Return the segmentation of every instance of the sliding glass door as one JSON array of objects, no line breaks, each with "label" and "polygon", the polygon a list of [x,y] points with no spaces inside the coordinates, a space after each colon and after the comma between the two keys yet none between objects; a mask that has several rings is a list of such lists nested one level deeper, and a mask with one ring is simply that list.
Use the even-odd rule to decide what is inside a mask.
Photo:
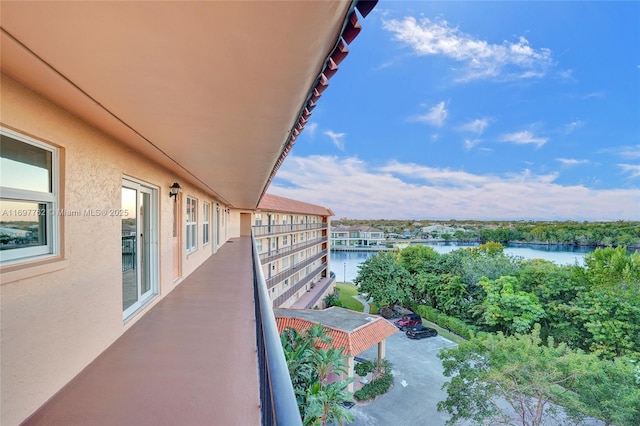
[{"label": "sliding glass door", "polygon": [[122,189],[122,273],[123,315],[125,319],[136,311],[158,293],[158,246],[157,223],[157,190],[153,188],[131,180],[124,179]]}]

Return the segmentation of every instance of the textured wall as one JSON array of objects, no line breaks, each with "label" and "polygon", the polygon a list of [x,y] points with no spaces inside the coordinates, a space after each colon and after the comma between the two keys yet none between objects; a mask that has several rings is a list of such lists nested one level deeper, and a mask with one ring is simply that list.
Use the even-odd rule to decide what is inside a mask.
[{"label": "textured wall", "polygon": [[[100,209],[120,209],[122,177],[129,176],[156,186],[159,190],[159,296],[125,324],[122,319],[121,218],[88,216],[65,217],[62,232],[64,239],[63,259],[45,264],[2,271],[1,299],[1,425],[19,424],[113,342],[147,310],[177,285],[173,278],[172,229],[173,201],[168,195],[168,187],[177,179],[183,187],[183,194],[198,197],[198,250],[188,255],[182,254],[182,277],[187,276],[212,254],[213,234],[208,245],[203,247],[201,219],[203,200],[215,203],[212,198],[114,140],[3,75],[1,90],[3,125],[61,148],[64,157],[61,202],[59,207],[67,210]],[[239,236],[229,232],[229,238]]]}]

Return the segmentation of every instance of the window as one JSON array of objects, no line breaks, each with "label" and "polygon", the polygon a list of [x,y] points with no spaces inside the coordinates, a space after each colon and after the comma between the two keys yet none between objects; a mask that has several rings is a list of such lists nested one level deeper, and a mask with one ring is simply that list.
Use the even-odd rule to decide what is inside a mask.
[{"label": "window", "polygon": [[186,249],[187,253],[195,251],[197,247],[197,200],[191,197],[187,197],[186,206],[187,210],[186,215]]},{"label": "window", "polygon": [[209,215],[210,217],[209,210],[209,203],[205,202],[203,202],[203,245],[205,245],[209,243]]},{"label": "window", "polygon": [[0,260],[2,264],[14,263],[23,260],[54,255],[59,253],[58,244],[58,218],[60,214],[58,210],[58,151],[54,148],[5,129],[0,129],[0,203],[1,209],[0,224]]},{"label": "window", "polygon": [[255,226],[262,226],[262,215],[258,213],[259,214],[255,214]]},{"label": "window", "polygon": [[262,247],[263,242],[262,239],[258,239],[260,240],[256,240],[256,246],[258,253],[262,253],[263,248]]},{"label": "window", "polygon": [[285,236],[282,236],[282,245],[285,246],[288,244],[288,239],[287,235],[283,235]]}]

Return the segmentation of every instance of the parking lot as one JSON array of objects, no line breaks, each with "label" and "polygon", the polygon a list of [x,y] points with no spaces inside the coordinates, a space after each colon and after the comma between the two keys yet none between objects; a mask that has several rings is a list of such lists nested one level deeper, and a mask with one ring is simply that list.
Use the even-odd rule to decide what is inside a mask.
[{"label": "parking lot", "polygon": [[[389,425],[400,426],[406,425],[411,426],[418,425],[439,426],[444,425],[449,416],[445,413],[438,413],[436,407],[437,403],[446,398],[446,393],[440,389],[447,378],[443,375],[441,361],[436,357],[439,350],[445,347],[454,347],[455,343],[439,335],[435,337],[418,340],[408,339],[403,332],[398,332],[387,339],[386,344],[386,357],[393,364],[394,384],[392,389],[386,394],[367,404],[357,404],[349,410],[356,416],[353,426],[385,426]],[[377,356],[377,348],[374,347],[358,356],[373,361]]]}]

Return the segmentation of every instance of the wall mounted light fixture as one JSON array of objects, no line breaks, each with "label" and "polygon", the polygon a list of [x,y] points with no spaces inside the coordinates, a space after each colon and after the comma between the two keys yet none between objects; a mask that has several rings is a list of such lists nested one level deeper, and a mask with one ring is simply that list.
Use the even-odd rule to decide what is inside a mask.
[{"label": "wall mounted light fixture", "polygon": [[177,196],[181,191],[182,189],[179,183],[175,182],[170,186],[169,191],[169,196],[174,198],[174,201],[177,201]]}]

